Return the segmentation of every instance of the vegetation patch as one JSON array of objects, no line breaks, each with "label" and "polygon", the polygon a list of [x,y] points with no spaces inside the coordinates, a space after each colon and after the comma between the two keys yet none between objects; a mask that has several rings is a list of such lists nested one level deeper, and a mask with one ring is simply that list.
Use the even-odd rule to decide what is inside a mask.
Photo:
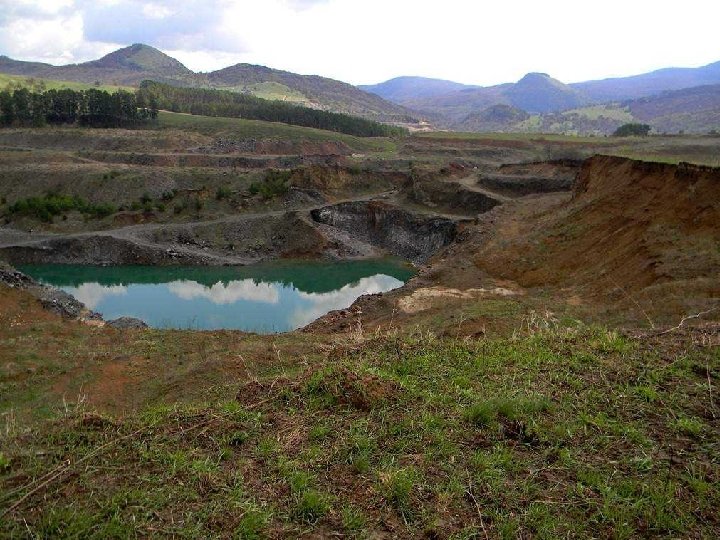
[{"label": "vegetation patch", "polygon": [[[173,371],[168,388],[190,389],[195,397],[169,405],[146,405],[144,411],[115,418],[61,401],[40,428],[26,433],[10,429],[0,442],[0,507],[6,512],[0,530],[5,535],[71,535],[142,536],[161,530],[177,536],[217,536],[232,532],[239,538],[391,532],[397,538],[414,538],[440,531],[449,538],[520,536],[565,537],[716,536],[718,521],[717,400],[709,401],[708,372],[712,381],[720,369],[717,348],[689,346],[678,349],[671,336],[651,342],[620,339],[616,332],[574,325],[527,330],[508,338],[453,339],[417,333],[377,335],[364,340],[361,347],[346,342],[301,350],[301,337],[235,339],[232,333],[151,332],[131,337],[125,351]],[[99,360],[101,332],[77,330],[71,338],[54,337],[54,346],[84,363],[89,393],[94,385],[85,355]],[[15,347],[1,349],[1,361],[28,362],[35,333],[59,336],[58,330],[39,325],[14,330]],[[3,382],[4,407],[20,402],[12,381]],[[245,364],[233,371],[250,354],[269,360]],[[156,379],[136,373],[142,386]],[[32,489],[48,479],[41,493]],[[198,349],[196,357],[180,353]]]},{"label": "vegetation patch", "polygon": [[31,216],[46,222],[52,222],[55,216],[71,211],[77,211],[89,218],[100,219],[109,216],[117,211],[116,207],[109,203],[94,204],[76,196],[62,195],[55,193],[49,193],[42,197],[32,197],[19,200],[8,207],[8,214],[12,216],[17,215]]},{"label": "vegetation patch", "polygon": [[284,195],[288,192],[290,185],[290,179],[292,175],[292,171],[276,170],[268,170],[262,181],[254,182],[250,184],[249,190],[252,195],[259,195],[264,199],[272,199]]}]

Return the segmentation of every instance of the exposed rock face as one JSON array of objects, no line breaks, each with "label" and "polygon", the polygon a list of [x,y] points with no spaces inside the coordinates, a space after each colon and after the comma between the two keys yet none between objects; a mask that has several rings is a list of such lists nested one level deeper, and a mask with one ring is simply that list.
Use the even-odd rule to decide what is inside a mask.
[{"label": "exposed rock face", "polygon": [[547,193],[572,190],[582,164],[581,160],[556,160],[552,161],[507,165],[501,166],[495,174],[483,174],[478,181],[478,185],[509,197],[518,197],[538,193]]},{"label": "exposed rock face", "polygon": [[40,284],[32,278],[20,272],[0,261],[0,285],[25,290],[38,299],[44,308],[66,318],[101,320],[100,315],[87,309],[85,305],[70,295],[58,289]]},{"label": "exposed rock face", "polygon": [[120,318],[109,321],[106,324],[111,327],[118,329],[143,329],[148,328],[148,325],[143,321],[139,319],[130,317],[120,317]]},{"label": "exposed rock face", "polygon": [[427,206],[444,208],[451,212],[459,212],[474,215],[487,212],[502,202],[499,198],[487,193],[465,187],[455,183],[441,182],[434,180],[413,181],[409,194],[410,200]]},{"label": "exposed rock face", "polygon": [[387,250],[395,255],[409,259],[416,263],[423,263],[436,252],[453,241],[457,233],[457,224],[453,220],[435,217],[430,218],[414,215],[397,207],[378,201],[361,202],[351,202],[325,207],[311,211],[312,218],[316,221],[351,233],[352,237]]},{"label": "exposed rock face", "polygon": [[145,264],[153,265],[174,264],[210,264],[199,257],[180,253],[170,248],[162,249],[157,246],[141,245],[132,241],[101,235],[95,236],[81,236],[49,239],[36,243],[7,247],[2,249],[3,257],[12,264],[87,264],[110,265]]}]

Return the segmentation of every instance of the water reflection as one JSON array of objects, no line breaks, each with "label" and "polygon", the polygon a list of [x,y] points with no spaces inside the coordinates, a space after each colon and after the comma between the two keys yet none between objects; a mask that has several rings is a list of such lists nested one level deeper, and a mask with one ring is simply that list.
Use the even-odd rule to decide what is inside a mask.
[{"label": "water reflection", "polygon": [[258,283],[251,279],[237,281],[232,281],[227,284],[220,282],[208,287],[195,281],[176,281],[168,284],[168,289],[171,293],[184,300],[190,300],[204,298],[217,305],[224,304],[231,304],[243,300],[273,304],[277,304],[281,298],[278,288],[269,283]]},{"label": "water reflection", "polygon": [[248,279],[233,280],[206,285],[194,280],[183,279],[162,283],[131,283],[123,285],[105,285],[95,282],[61,287],[92,309],[101,312],[107,320],[123,316],[137,317],[156,327],[212,329],[228,328],[265,333],[291,330],[304,326],[330,311],[347,308],[361,295],[385,292],[401,286],[404,281],[385,274],[374,274],[327,292],[306,292],[299,289],[291,282]]},{"label": "water reflection", "polygon": [[107,298],[113,296],[122,296],[127,294],[127,287],[122,285],[112,286],[104,286],[97,283],[84,283],[69,293],[92,310],[96,310],[98,306]]},{"label": "water reflection", "polygon": [[402,286],[402,281],[388,275],[376,275],[360,279],[356,284],[349,284],[338,290],[324,293],[307,293],[298,291],[298,297],[307,303],[306,307],[296,310],[291,317],[291,324],[295,327],[305,326],[316,319],[331,311],[348,308],[361,295],[382,293]]}]

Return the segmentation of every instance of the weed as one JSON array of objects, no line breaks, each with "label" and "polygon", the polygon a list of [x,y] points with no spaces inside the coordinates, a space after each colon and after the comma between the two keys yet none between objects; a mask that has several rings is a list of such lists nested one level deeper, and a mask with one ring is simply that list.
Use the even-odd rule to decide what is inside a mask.
[{"label": "weed", "polygon": [[405,468],[401,469],[384,471],[380,476],[382,492],[389,503],[402,514],[407,516],[411,513],[412,507],[412,494],[415,489],[418,478],[418,474],[416,470],[412,468]]},{"label": "weed", "polygon": [[347,505],[342,508],[342,518],[343,528],[350,533],[356,533],[362,531],[366,526],[366,520],[360,509],[351,505]]},{"label": "weed", "polygon": [[225,186],[221,186],[217,188],[215,196],[218,201],[226,199],[229,199],[232,195],[232,191],[229,187]]},{"label": "weed", "polygon": [[705,430],[705,426],[703,422],[697,418],[681,417],[675,421],[674,426],[677,431],[683,434],[692,436],[699,439]]},{"label": "weed", "polygon": [[467,409],[465,413],[466,419],[479,427],[487,427],[492,425],[499,416],[509,420],[518,420],[525,417],[529,418],[538,413],[548,411],[552,405],[547,399],[540,397],[517,397],[515,398],[498,398],[482,401],[474,404]]},{"label": "weed", "polygon": [[293,511],[294,518],[300,521],[310,524],[314,524],[328,512],[329,508],[329,504],[326,497],[318,491],[313,489],[307,489],[295,496],[295,505]]},{"label": "weed", "polygon": [[248,509],[242,516],[232,536],[239,540],[259,540],[264,538],[263,532],[269,521],[269,517],[266,513],[256,509]]}]

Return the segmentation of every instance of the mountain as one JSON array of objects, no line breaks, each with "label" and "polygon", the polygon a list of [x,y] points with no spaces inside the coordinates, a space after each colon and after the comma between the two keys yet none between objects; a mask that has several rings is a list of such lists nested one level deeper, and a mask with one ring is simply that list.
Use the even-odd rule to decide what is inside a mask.
[{"label": "mountain", "polygon": [[[404,99],[401,104],[426,115],[442,127],[455,128],[466,123],[467,119],[485,109],[503,105],[530,113],[543,113],[559,111],[585,105],[589,100],[581,92],[545,74],[539,73],[529,73],[517,82],[487,87],[469,87],[442,94]],[[470,118],[470,124],[478,120]]]},{"label": "mountain", "polygon": [[589,100],[579,91],[543,73],[529,73],[502,93],[508,99],[511,105],[530,113],[545,113],[571,109],[586,104]]},{"label": "mountain", "polygon": [[275,91],[284,87],[295,94],[299,94],[307,100],[306,104],[318,108],[355,115],[382,121],[399,121],[404,122],[413,120],[413,113],[402,106],[387,101],[376,95],[364,91],[352,85],[339,81],[314,75],[301,75],[289,72],[251,64],[239,64],[206,74],[209,85],[214,88],[247,91],[273,83]]},{"label": "mountain", "polygon": [[378,95],[384,99],[401,104],[404,102],[418,98],[429,98],[449,93],[455,91],[477,88],[477,86],[466,85],[452,81],[422,77],[402,76],[374,85],[361,85],[357,87],[363,90]]},{"label": "mountain", "polygon": [[170,78],[174,77],[179,78],[192,76],[194,73],[177,60],[154,48],[143,44],[135,44],[110,53],[98,60],[88,62],[80,65],[87,68],[93,68],[128,71],[140,73],[153,73],[157,75]]},{"label": "mountain", "polygon": [[[383,83],[363,87],[399,104],[424,114],[438,126],[449,129],[479,129],[481,125],[493,129],[505,122],[501,117],[506,114],[515,119],[508,121],[515,126],[519,113],[495,107],[501,105],[539,116],[559,118],[558,114],[563,112],[560,124],[551,124],[552,130],[574,130],[576,126],[580,131],[605,133],[621,119],[633,118],[623,107],[610,106],[611,116],[605,116],[606,110],[593,109],[589,114],[591,118],[573,110],[595,104],[608,104],[657,96],[665,92],[720,84],[720,61],[700,68],[669,68],[635,76],[569,84],[565,84],[542,73],[529,73],[517,82],[487,87],[474,87],[451,82],[411,77],[400,77]],[[699,130],[699,118],[691,119],[694,113],[689,109],[687,128]],[[675,115],[673,120],[658,125],[674,126],[669,131],[682,124]],[[704,99],[695,93],[685,105],[689,107],[689,101]],[[490,109],[487,114],[480,114],[486,109]],[[548,125],[545,120],[540,125]]]},{"label": "mountain", "polygon": [[240,64],[209,73],[195,73],[180,62],[159,50],[144,44],[134,44],[113,52],[97,60],[64,66],[14,60],[0,55],[0,73],[37,78],[128,86],[137,86],[145,79],[178,86],[217,88],[252,94],[262,98],[290,101],[325,110],[350,114],[378,121],[393,122],[415,122],[414,112],[343,82],[312,75],[300,75],[256,65]]},{"label": "mountain", "polygon": [[13,60],[6,57],[0,57],[0,72],[31,77],[91,83],[97,82],[122,86],[135,86],[144,80],[151,78],[160,82],[189,84],[198,82],[201,78],[178,61],[155,48],[141,44],[134,44],[111,53],[97,60],[83,63],[63,66]]},{"label": "mountain", "polygon": [[630,77],[615,78],[577,83],[570,85],[596,102],[616,101],[639,98],[658,94],[662,92],[706,85],[720,84],[720,61],[698,68],[668,68]]}]

